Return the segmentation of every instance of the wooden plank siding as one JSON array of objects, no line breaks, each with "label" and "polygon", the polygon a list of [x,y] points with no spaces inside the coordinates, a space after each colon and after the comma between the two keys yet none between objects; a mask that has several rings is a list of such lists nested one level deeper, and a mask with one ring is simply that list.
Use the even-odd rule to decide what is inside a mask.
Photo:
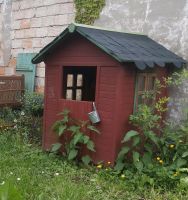
[{"label": "wooden plank siding", "polygon": [[[101,161],[114,163],[118,152],[121,146],[121,140],[126,131],[132,128],[129,122],[129,117],[133,112],[136,71],[136,67],[133,65],[123,65],[119,63],[83,37],[79,35],[73,35],[72,37],[63,42],[46,57],[45,61],[46,67],[45,99],[44,122],[43,147],[48,150],[51,145],[57,141],[57,139],[52,132],[51,127],[52,125],[58,118],[57,114],[67,107],[71,112],[71,116],[83,120],[88,120],[88,113],[92,111],[92,102],[68,100],[62,98],[63,84],[63,67],[88,67],[93,66],[97,68],[95,99],[96,106],[102,121],[96,126],[100,131],[100,135],[92,136],[92,138],[96,145],[96,153],[91,154],[95,163]],[[159,68],[159,74],[162,73]]]}]

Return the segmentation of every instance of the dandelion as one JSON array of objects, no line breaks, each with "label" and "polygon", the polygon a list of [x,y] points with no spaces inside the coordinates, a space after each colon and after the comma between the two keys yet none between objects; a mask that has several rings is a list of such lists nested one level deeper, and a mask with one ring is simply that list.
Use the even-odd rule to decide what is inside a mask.
[{"label": "dandelion", "polygon": [[13,175],[13,172],[10,172],[10,175]]},{"label": "dandelion", "polygon": [[55,173],[55,176],[59,176],[59,173]]},{"label": "dandelion", "polygon": [[123,175],[122,173],[121,178],[124,179],[125,177],[124,173]]},{"label": "dandelion", "polygon": [[44,174],[44,171],[42,171],[42,174]]},{"label": "dandelion", "polygon": [[160,159],[160,157],[155,158],[159,161]]},{"label": "dandelion", "polygon": [[0,185],[4,185],[5,183],[5,181],[2,181],[0,184]]},{"label": "dandelion", "polygon": [[159,160],[159,163],[162,164],[163,164],[163,160]]},{"label": "dandelion", "polygon": [[17,123],[17,119],[14,119],[14,123]]},{"label": "dandelion", "polygon": [[21,179],[22,178],[17,178],[17,181],[20,181]]},{"label": "dandelion", "polygon": [[102,165],[100,164],[96,166],[98,167],[96,168],[101,169],[102,167]]},{"label": "dandelion", "polygon": [[170,144],[169,147],[170,148],[172,149],[176,146],[174,144]]}]

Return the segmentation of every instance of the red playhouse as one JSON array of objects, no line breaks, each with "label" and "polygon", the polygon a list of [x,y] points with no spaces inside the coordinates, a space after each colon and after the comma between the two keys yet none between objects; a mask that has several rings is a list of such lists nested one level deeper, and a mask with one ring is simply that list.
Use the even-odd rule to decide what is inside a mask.
[{"label": "red playhouse", "polygon": [[103,29],[95,27],[72,23],[64,31],[45,47],[33,58],[32,62],[36,64],[44,61],[46,65],[45,84],[44,132],[43,135],[43,149],[50,149],[52,144],[57,142],[56,136],[52,131],[52,125],[58,118],[57,114],[61,112],[66,108],[70,110],[73,117],[84,120],[88,120],[88,115],[93,109],[93,101],[100,116],[100,122],[96,125],[102,133],[93,139],[96,146],[96,152],[92,155],[95,162],[99,161],[110,162],[114,163],[121,145],[121,141],[124,133],[130,129],[128,117],[142,100],[141,95],[145,90],[153,90],[155,78],[159,78],[167,76],[174,67],[181,68],[186,61],[179,57],[145,35],[126,33]]}]

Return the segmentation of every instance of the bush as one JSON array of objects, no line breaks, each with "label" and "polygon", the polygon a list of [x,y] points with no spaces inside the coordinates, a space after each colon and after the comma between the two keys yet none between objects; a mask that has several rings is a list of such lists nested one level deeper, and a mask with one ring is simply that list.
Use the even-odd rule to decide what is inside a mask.
[{"label": "bush", "polygon": [[12,133],[18,134],[23,137],[22,138],[23,140],[27,142],[31,142],[40,143],[41,141],[42,133],[41,135],[42,129],[42,125],[43,105],[43,95],[35,93],[26,93],[22,101],[23,102],[23,106],[21,108],[17,108],[17,109],[5,107],[0,109],[0,119],[1,117],[0,124],[0,131],[6,131],[10,129],[12,130]]}]

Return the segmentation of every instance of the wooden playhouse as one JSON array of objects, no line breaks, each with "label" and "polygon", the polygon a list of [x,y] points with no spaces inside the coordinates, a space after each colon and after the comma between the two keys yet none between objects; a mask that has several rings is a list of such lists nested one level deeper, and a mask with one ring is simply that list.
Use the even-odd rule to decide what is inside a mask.
[{"label": "wooden playhouse", "polygon": [[52,144],[57,142],[56,135],[52,133],[52,125],[58,118],[57,114],[62,112],[65,107],[70,110],[73,117],[84,120],[88,120],[88,113],[93,110],[92,102],[94,101],[101,120],[97,125],[101,133],[100,135],[94,138],[96,148],[96,152],[92,156],[95,162],[101,161],[108,162],[114,162],[119,151],[124,133],[130,129],[130,125],[128,121],[129,115],[132,114],[137,105],[143,101],[141,95],[145,90],[154,90],[154,82],[156,78],[166,77],[174,67],[180,68],[186,62],[182,58],[176,55],[165,48],[145,35],[125,33],[77,24],[71,24],[59,35],[33,58],[32,62],[36,64],[44,61],[46,66],[45,85],[44,131],[43,136],[43,145],[44,149],[50,149]]}]

